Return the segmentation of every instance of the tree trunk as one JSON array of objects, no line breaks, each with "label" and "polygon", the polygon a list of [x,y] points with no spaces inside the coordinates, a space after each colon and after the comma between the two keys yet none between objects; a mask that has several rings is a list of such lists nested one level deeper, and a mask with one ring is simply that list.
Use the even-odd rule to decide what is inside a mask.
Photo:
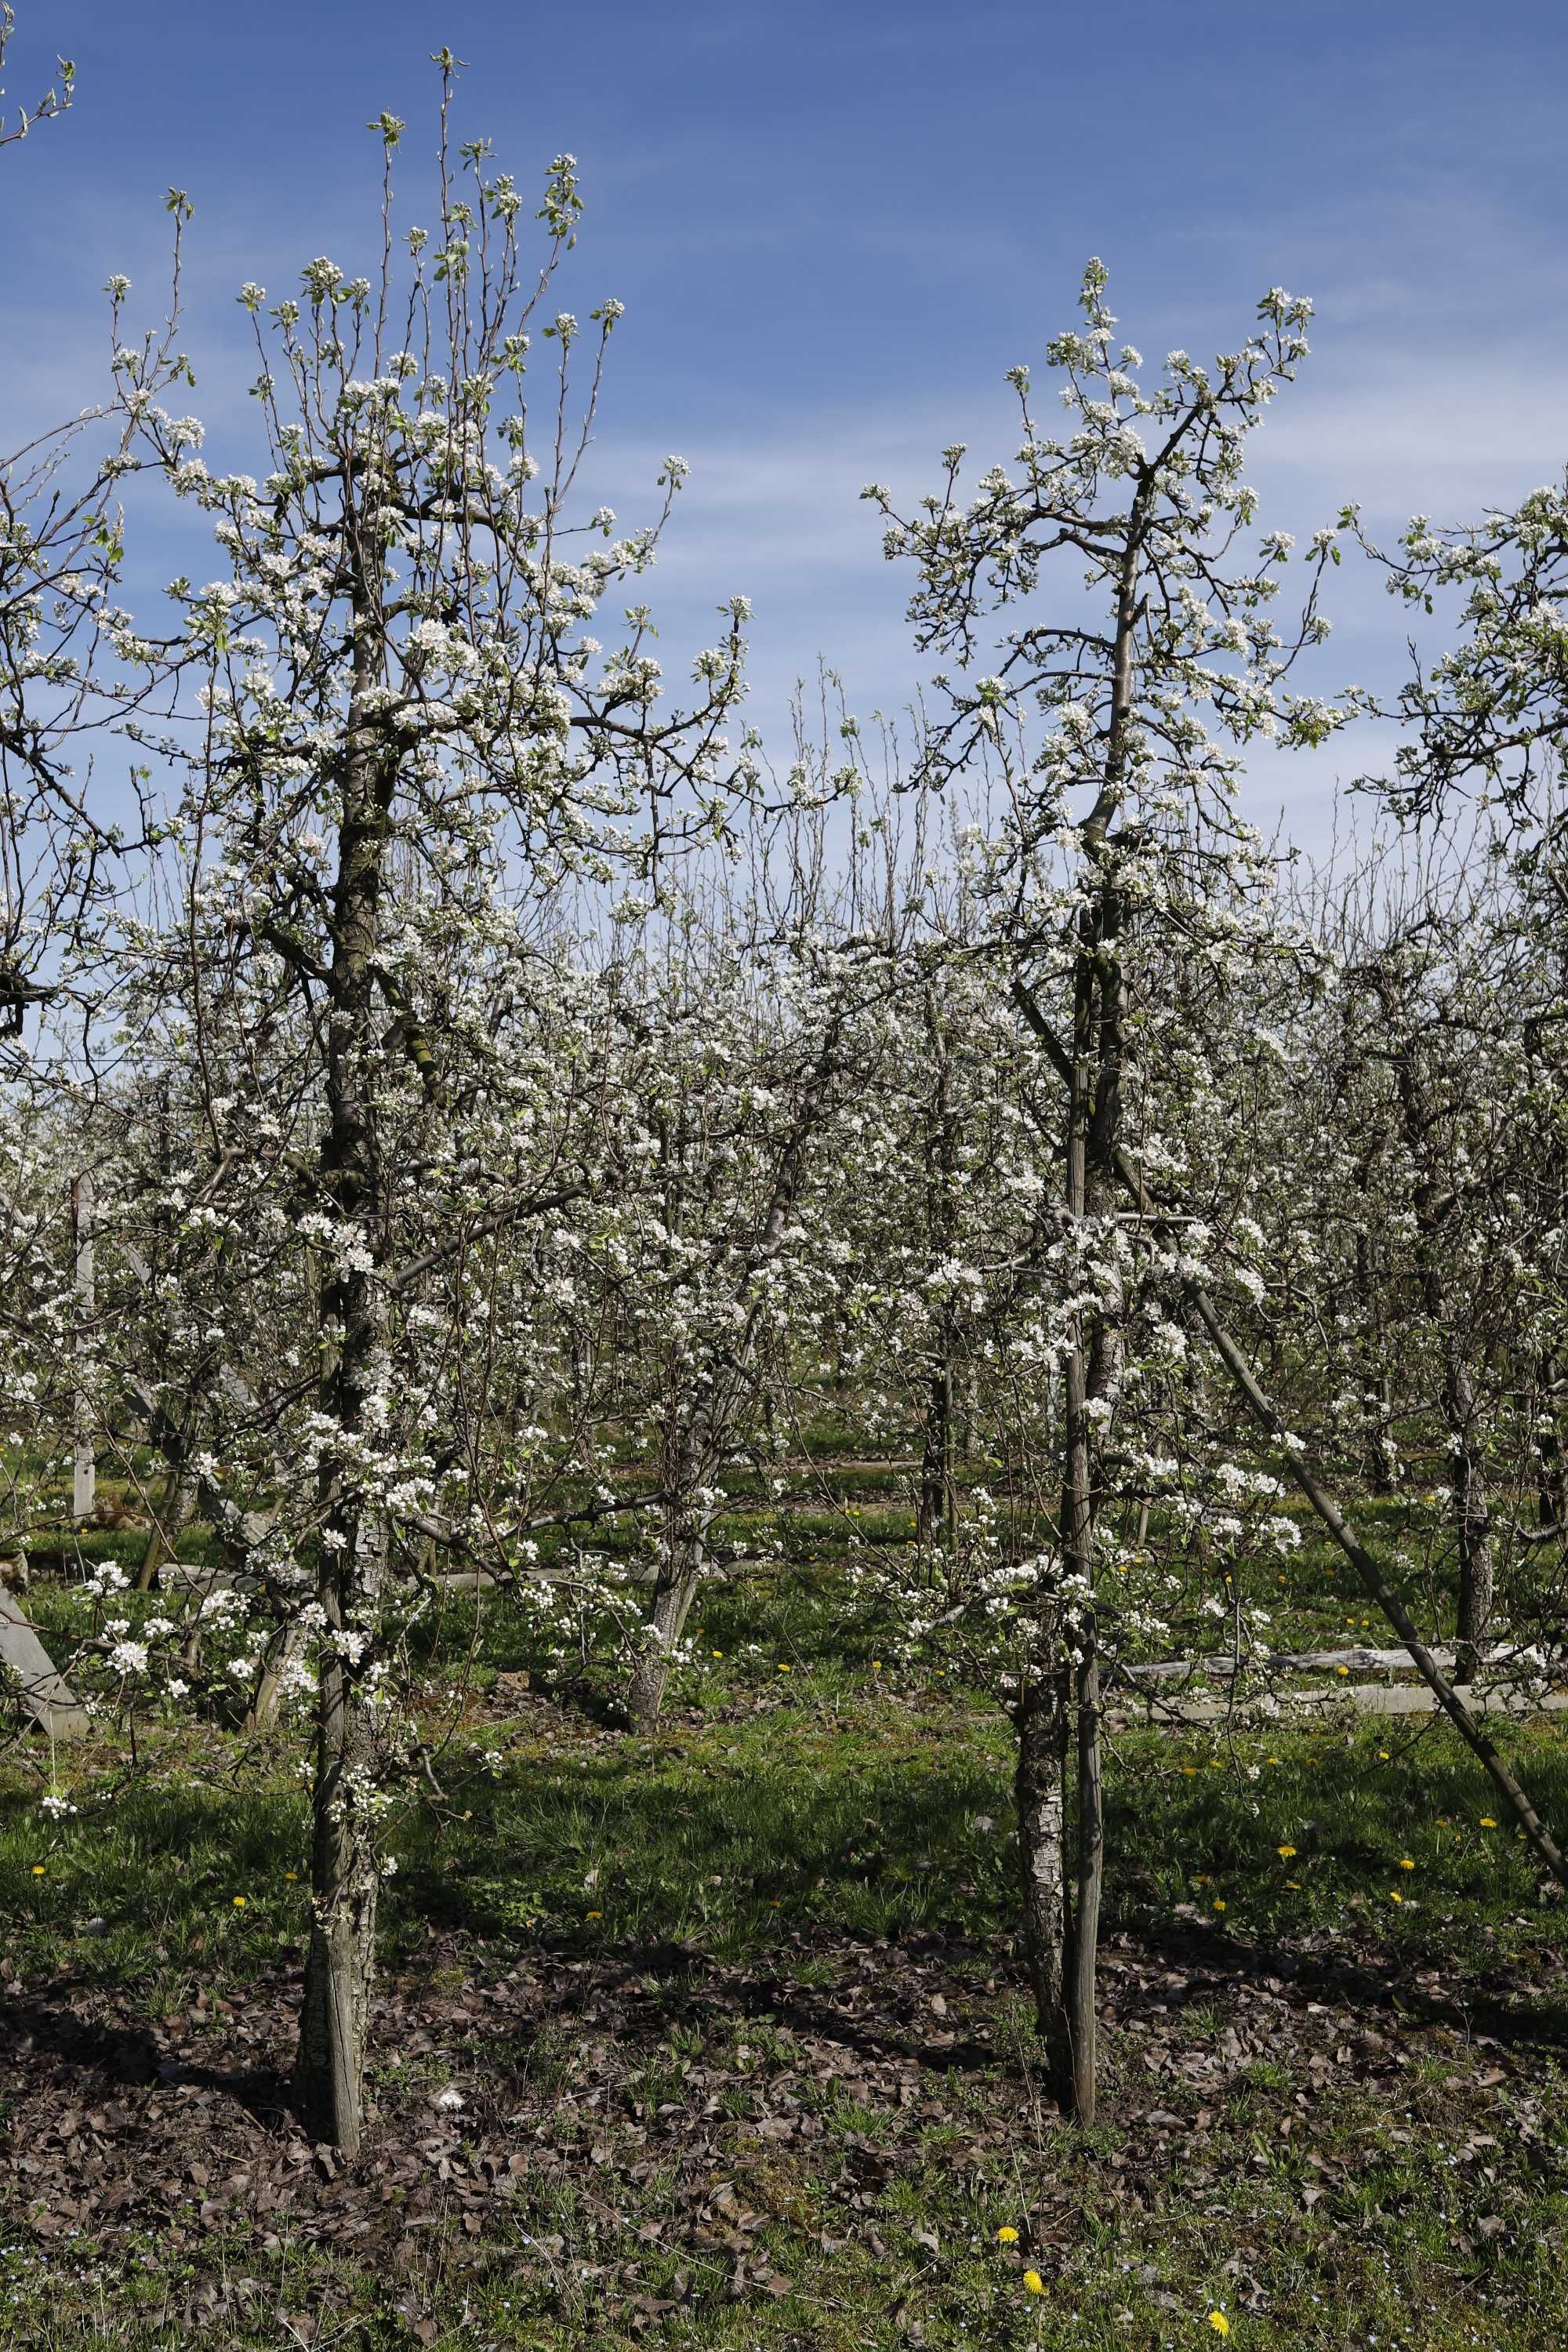
[{"label": "tree trunk", "polygon": [[282,1694],[285,1677],[304,1649],[304,1629],[297,1619],[281,1626],[270,1640],[246,1719],[246,1729],[259,1732],[269,1727],[275,1719]]},{"label": "tree trunk", "polygon": [[1045,2048],[1047,2078],[1053,2095],[1067,2112],[1073,2097],[1073,2047],[1067,1998],[1070,1906],[1067,1879],[1065,1782],[1068,1725],[1068,1676],[1055,1671],[1039,1679],[1022,1695],[1016,1717],[1018,1742],[1015,1782],[1022,1888],[1025,1951],[1038,2031]]},{"label": "tree trunk", "polygon": [[930,1384],[923,1440],[917,1540],[928,1546],[940,1531],[944,1540],[952,1543],[956,1521],[956,1501],[953,1460],[954,1427],[952,1339],[943,1318],[941,1360]]},{"label": "tree trunk", "polygon": [[358,2153],[364,2126],[363,2086],[380,1874],[366,1802],[374,1786],[378,1744],[374,1721],[353,1687],[353,1679],[341,1662],[323,1664],[312,1807],[312,1920],[294,2083],[306,2134],[313,2142],[325,2142],[351,2158]]},{"label": "tree trunk", "polygon": [[308,2135],[353,2156],[358,2151],[363,2123],[363,2086],[379,1876],[374,1829],[381,1728],[367,1673],[374,1643],[376,1610],[385,1572],[387,1535],[385,1520],[358,1486],[350,1456],[354,1439],[374,1439],[378,1419],[373,1400],[383,1364],[380,1296],[363,1273],[335,1274],[325,1288],[323,1323],[341,1328],[337,1363],[323,1383],[323,1409],[344,1433],[343,1454],[322,1474],[331,1489],[319,1559],[317,1600],[324,1618],[319,1686],[317,1748],[312,1792],[312,1920],[295,2084]]},{"label": "tree trunk", "polygon": [[1077,1758],[1078,1774],[1077,1871],[1078,1895],[1072,1949],[1071,2029],[1074,2108],[1079,2123],[1092,2125],[1096,2113],[1098,2047],[1096,1994],[1099,1926],[1103,1879],[1104,1833],[1101,1776],[1099,1664],[1092,1627],[1086,1635],[1087,1650],[1078,1674]]},{"label": "tree trunk", "polygon": [[649,1642],[635,1665],[628,1682],[626,1704],[628,1718],[636,1730],[648,1730],[657,1722],[662,1705],[673,1654],[683,1635],[686,1622],[701,1579],[704,1546],[700,1534],[677,1549],[658,1581],[648,1616]]},{"label": "tree trunk", "polygon": [[[1092,1598],[1095,1579],[1094,1532],[1099,1499],[1099,1464],[1089,1407],[1092,1402],[1112,1402],[1120,1381],[1121,1304],[1119,1279],[1095,1307],[1087,1334],[1080,1323],[1064,1369],[1066,1466],[1061,1508],[1062,1568],[1077,1610],[1078,1900],[1072,1938],[1072,1974],[1068,1998],[1074,2112],[1082,2124],[1093,2123],[1097,2101],[1096,1980],[1104,1850],[1097,1633]],[[1096,907],[1086,915],[1075,998],[1075,1032],[1067,1161],[1067,1207],[1070,1219],[1103,1218],[1113,1208],[1122,1045],[1120,969],[1116,960],[1121,906],[1113,881],[1102,880]]]},{"label": "tree trunk", "polygon": [[353,1245],[337,1244],[321,1286],[321,1329],[332,1347],[321,1382],[321,1415],[335,1433],[320,1471],[323,1525],[318,1555],[317,1601],[322,1615],[317,1745],[312,1795],[312,1917],[294,2089],[309,2137],[354,2157],[363,2132],[363,2084],[379,1881],[375,1832],[382,1742],[372,1671],[389,1542],[388,1519],[376,1496],[375,1458],[388,1415],[385,1292],[378,1273],[388,1242],[374,1106],[378,1063],[374,964],[395,766],[376,746],[369,698],[381,678],[380,555],[371,526],[354,605],[354,683],[342,776],[330,980],[326,1084],[328,1123],[321,1148],[321,1181]]},{"label": "tree trunk", "polygon": [[[1051,1739],[1055,1759],[1055,1860],[1065,1952],[1070,1945],[1070,1971],[1052,1970],[1042,1958],[1045,1918],[1025,1924],[1037,2014],[1062,2097],[1085,2122],[1095,2115],[1097,2048],[1095,1995],[1104,1853],[1100,1796],[1099,1686],[1094,1611],[1094,1535],[1102,1432],[1097,1436],[1089,1407],[1111,1408],[1119,1387],[1122,1315],[1119,1276],[1089,1314],[1076,1317],[1063,1370],[1064,1469],[1059,1520],[1060,1578],[1077,1623],[1057,1627],[1058,1642],[1070,1632],[1078,1654],[1079,1742],[1079,1913],[1073,1921],[1066,1895],[1061,1817],[1071,1670],[1059,1666]],[[1127,737],[1131,713],[1138,541],[1129,537],[1121,581],[1105,768],[1096,803],[1082,828],[1087,899],[1078,922],[1071,1053],[1058,1061],[1068,1092],[1064,1206],[1070,1231],[1108,1216],[1115,1203],[1123,1056],[1122,987],[1118,949],[1122,908],[1110,829],[1124,804]],[[1026,1767],[1025,1742],[1037,1737],[1026,1708],[1020,1716],[1020,1839],[1024,1840],[1024,1800],[1027,1795],[1037,1814],[1025,1862],[1026,1905],[1043,1901],[1033,1882],[1052,1823],[1038,1785],[1038,1765]],[[1085,1269],[1073,1265],[1074,1292],[1081,1290]],[[1015,988],[1032,1009],[1034,1002],[1020,982]]]},{"label": "tree trunk", "polygon": [[[1493,1613],[1494,1582],[1490,1510],[1475,1383],[1465,1350],[1466,1318],[1445,1277],[1440,1251],[1448,1209],[1447,1196],[1432,1164],[1429,1119],[1414,1056],[1408,1050],[1396,1058],[1396,1081],[1407,1146],[1422,1173],[1411,1198],[1416,1223],[1416,1258],[1426,1314],[1435,1331],[1441,1334],[1443,1352],[1442,1417],[1447,1443],[1458,1568],[1458,1638],[1454,1680],[1462,1685],[1473,1683]],[[1403,1009],[1400,992],[1387,979],[1381,989],[1385,1008]]]},{"label": "tree trunk", "polygon": [[1458,1643],[1454,1676],[1460,1684],[1473,1684],[1489,1628],[1494,1601],[1494,1575],[1489,1499],[1484,1464],[1476,1438],[1476,1399],[1468,1368],[1457,1346],[1450,1344],[1445,1375],[1444,1408],[1449,1433],[1452,1496],[1458,1563]]}]

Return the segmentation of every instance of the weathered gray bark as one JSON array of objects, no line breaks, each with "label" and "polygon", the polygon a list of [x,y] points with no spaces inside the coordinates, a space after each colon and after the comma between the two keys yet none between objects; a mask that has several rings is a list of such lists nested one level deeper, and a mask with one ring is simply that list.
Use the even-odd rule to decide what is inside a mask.
[{"label": "weathered gray bark", "polygon": [[1070,1902],[1068,1881],[1065,1794],[1069,1710],[1068,1675],[1058,1673],[1038,1676],[1022,1695],[1016,1714],[1017,1742],[1015,1781],[1026,1960],[1051,2093],[1066,2109],[1073,2098],[1073,2048],[1068,2001],[1068,1950],[1070,1928]]},{"label": "weathered gray bark", "polygon": [[1087,1650],[1077,1674],[1077,1761],[1078,1765],[1077,1895],[1072,1940],[1073,1976],[1070,2002],[1073,2105],[1079,2121],[1089,2126],[1095,2120],[1098,2083],[1098,2030],[1096,2000],[1099,1933],[1104,1864],[1104,1822],[1101,1776],[1099,1664],[1092,1625],[1087,1633]]},{"label": "weathered gray bark", "polygon": [[652,1727],[661,1710],[672,1655],[683,1637],[686,1622],[701,1580],[705,1547],[700,1532],[679,1544],[672,1559],[661,1568],[648,1610],[647,1624],[651,1640],[636,1663],[628,1681],[626,1703],[629,1721],[639,1730]]},{"label": "weathered gray bark", "polygon": [[286,1622],[274,1633],[268,1644],[246,1718],[246,1728],[254,1731],[265,1731],[275,1720],[288,1672],[297,1661],[305,1648],[305,1631],[297,1619]]}]

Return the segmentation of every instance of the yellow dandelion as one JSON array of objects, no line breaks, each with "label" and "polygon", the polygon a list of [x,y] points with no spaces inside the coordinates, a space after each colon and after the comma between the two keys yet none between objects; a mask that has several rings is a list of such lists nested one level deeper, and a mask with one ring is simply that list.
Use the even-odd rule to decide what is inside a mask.
[{"label": "yellow dandelion", "polygon": [[32,1874],[38,1876],[47,1874],[46,1866],[42,1865],[34,1865],[32,1869]]},{"label": "yellow dandelion", "polygon": [[712,1651],[711,1654],[714,1659],[722,1659],[724,1653],[721,1650],[716,1649]]},{"label": "yellow dandelion", "polygon": [[782,1662],[778,1666],[778,1671],[782,1674],[787,1674],[792,1670],[790,1664]]},{"label": "yellow dandelion", "polygon": [[882,1671],[883,1662],[879,1659],[872,1662],[872,1669],[875,1673]]},{"label": "yellow dandelion", "polygon": [[1404,1897],[1395,1890],[1389,1890],[1389,1900],[1397,1905],[1403,1904]]},{"label": "yellow dandelion", "polygon": [[1479,1826],[1483,1829],[1495,1829],[1499,1824],[1493,1817],[1484,1816],[1479,1819]]},{"label": "yellow dandelion", "polygon": [[1228,2336],[1231,2331],[1231,2326],[1224,2312],[1212,2309],[1208,2315],[1208,2324],[1213,2331],[1222,2336]]},{"label": "yellow dandelion", "polygon": [[1288,1881],[1284,1883],[1287,1888],[1292,1891],[1301,1891],[1301,1886],[1300,1882]]},{"label": "yellow dandelion", "polygon": [[1215,1913],[1224,1913],[1227,1907],[1225,1898],[1216,1898],[1214,1903],[1213,1907]]},{"label": "yellow dandelion", "polygon": [[600,1910],[590,1910],[586,1915],[587,1920],[597,1920],[602,1918],[603,1915]]},{"label": "yellow dandelion", "polygon": [[1298,1851],[1293,1845],[1286,1843],[1278,1847],[1277,1852],[1279,1857],[1285,1861],[1294,1857]]},{"label": "yellow dandelion", "polygon": [[291,1882],[297,1882],[299,1874],[296,1871],[289,1870],[283,1874],[286,1880]]},{"label": "yellow dandelion", "polygon": [[1342,1677],[1348,1677],[1350,1669],[1344,1665],[1341,1665],[1336,1668],[1336,1674]]},{"label": "yellow dandelion", "polygon": [[1184,1765],[1180,1768],[1183,1774],[1189,1777],[1195,1776],[1197,1768],[1191,1765]]},{"label": "yellow dandelion", "polygon": [[1391,1760],[1390,1755],[1389,1751],[1378,1750],[1379,1760]]},{"label": "yellow dandelion", "polygon": [[1399,1867],[1404,1870],[1413,1871],[1416,1865],[1414,1858],[1405,1857],[1400,1859]]},{"label": "yellow dandelion", "polygon": [[997,2242],[1005,2244],[1011,2244],[1018,2242],[1019,2232],[1016,2228],[1010,2225],[1002,2225],[996,2231]]},{"label": "yellow dandelion", "polygon": [[247,1899],[242,1895],[237,1895],[232,1899],[234,1907],[242,1908],[247,1906]]},{"label": "yellow dandelion", "polygon": [[1029,2268],[1023,2274],[1023,2284],[1029,2294],[1037,2295],[1044,2295],[1047,2291],[1044,2280],[1038,2272]]}]

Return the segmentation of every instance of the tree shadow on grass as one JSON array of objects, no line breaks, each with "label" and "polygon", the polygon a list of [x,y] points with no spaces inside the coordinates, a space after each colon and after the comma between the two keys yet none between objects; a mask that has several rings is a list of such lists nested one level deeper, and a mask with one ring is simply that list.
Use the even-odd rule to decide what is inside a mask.
[{"label": "tree shadow on grass", "polygon": [[869,1761],[859,1776],[735,1773],[713,1781],[650,1786],[611,1758],[554,1788],[542,1781],[475,1792],[472,1817],[402,1862],[387,1916],[389,1953],[417,1970],[416,1936],[447,1935],[514,1948],[519,1963],[551,1984],[550,2014],[566,2018],[610,1992],[626,1997],[628,2024],[653,2040],[723,2011],[834,2043],[857,2055],[947,2074],[995,2067],[997,2053],[953,2021],[950,2033],[928,2004],[936,1977],[993,1969],[1011,1864],[994,1784],[978,1769],[911,1776],[900,1765]]}]

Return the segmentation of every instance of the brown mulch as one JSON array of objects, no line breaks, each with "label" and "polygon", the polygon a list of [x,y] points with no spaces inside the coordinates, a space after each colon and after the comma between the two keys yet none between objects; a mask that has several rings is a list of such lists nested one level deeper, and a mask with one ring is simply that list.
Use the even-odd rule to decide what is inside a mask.
[{"label": "brown mulch", "polygon": [[[145,2231],[191,2245],[209,2232],[250,2233],[267,2250],[297,2230],[395,2268],[413,2265],[431,2228],[481,2239],[520,2192],[571,2181],[581,2202],[626,2205],[657,2169],[694,2252],[746,2246],[745,2169],[765,2160],[807,2170],[849,2215],[868,2212],[892,2175],[921,2161],[921,2135],[943,2123],[942,2168],[983,2181],[1020,2155],[1040,2177],[1041,2231],[1049,2235],[1054,2109],[1014,2053],[1012,1971],[981,1979],[973,1955],[926,1941],[792,1947],[773,1971],[720,1965],[686,1951],[586,1958],[534,1948],[520,1957],[432,1936],[418,1962],[383,1985],[374,2026],[377,2056],[405,2063],[380,2089],[363,2158],[350,2169],[300,2136],[286,2094],[300,1970],[285,1968],[238,1992],[199,1992],[182,2013],[149,2020],[123,1995],[68,1978],[0,1980],[0,2225],[44,2239]],[[1401,2080],[1417,2055],[1447,2054],[1456,2087],[1524,2090],[1534,2057],[1555,2046],[1562,2011],[1536,1999],[1552,1988],[1505,1976],[1469,1989],[1463,2014],[1433,1975],[1399,1981],[1331,1952],[1258,1956],[1201,1929],[1159,1951],[1120,1935],[1105,1956],[1102,2007],[1111,2063],[1108,2119],[1127,2126],[1142,2168],[1207,2131],[1235,2080],[1260,2057],[1289,2065],[1303,2120],[1320,2093],[1354,2082],[1406,2100]],[[816,2110],[831,2084],[875,2118],[875,2137]],[[676,2057],[668,2037],[681,2025],[705,2033],[701,2057]],[[442,2087],[457,2089],[460,2108],[437,2105]]]}]

